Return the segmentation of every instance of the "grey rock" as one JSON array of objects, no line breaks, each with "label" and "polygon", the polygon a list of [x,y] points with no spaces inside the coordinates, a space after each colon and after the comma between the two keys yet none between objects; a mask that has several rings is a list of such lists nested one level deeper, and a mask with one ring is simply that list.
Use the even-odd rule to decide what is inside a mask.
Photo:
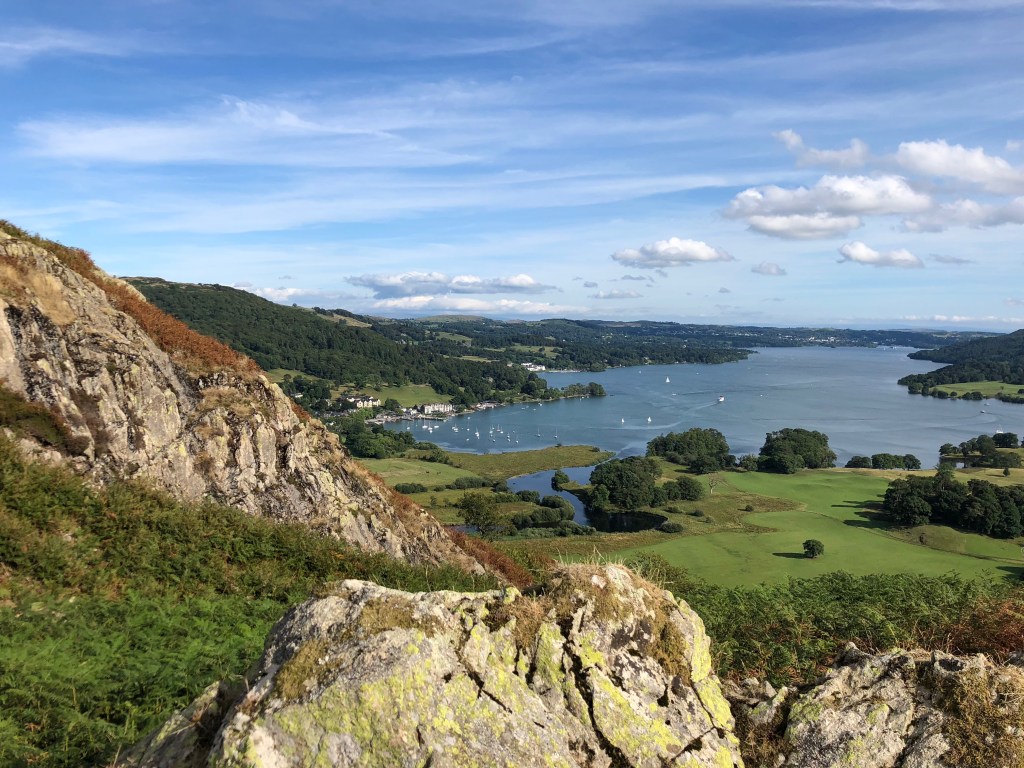
[{"label": "grey rock", "polygon": [[[741,767],[730,711],[711,668],[708,641],[699,617],[665,591],[649,585],[621,566],[571,566],[559,572],[551,590],[542,597],[525,597],[513,588],[474,595],[451,592],[410,594],[359,581],[344,581],[332,596],[298,605],[273,630],[247,689],[222,718],[205,759],[210,766],[454,766]],[[188,759],[197,760],[195,744],[208,743],[184,729],[165,726],[123,760],[120,765],[155,768],[181,745]],[[192,708],[213,698],[212,688]],[[184,712],[171,720],[179,724],[188,719]]]},{"label": "grey rock", "polygon": [[392,493],[346,454],[335,436],[316,420],[300,418],[280,389],[259,372],[191,370],[157,346],[132,317],[116,309],[95,280],[141,296],[131,286],[94,269],[89,280],[40,246],[5,235],[0,241],[0,382],[31,400],[43,403],[65,420],[83,450],[70,464],[101,482],[114,478],[142,479],[188,502],[207,498],[275,519],[300,521],[371,551],[381,551],[413,562],[432,563],[451,562],[479,572],[479,565],[457,547],[428,513]]}]

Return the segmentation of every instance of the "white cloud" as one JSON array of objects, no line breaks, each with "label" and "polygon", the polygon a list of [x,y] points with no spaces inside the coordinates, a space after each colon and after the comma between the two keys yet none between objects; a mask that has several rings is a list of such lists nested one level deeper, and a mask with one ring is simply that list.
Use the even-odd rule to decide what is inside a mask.
[{"label": "white cloud", "polygon": [[641,298],[642,295],[634,291],[613,290],[611,291],[601,291],[590,295],[590,298],[601,300],[609,300],[630,299]]},{"label": "white cloud", "polygon": [[343,292],[293,287],[286,288],[282,287],[258,287],[249,282],[235,283],[232,287],[241,289],[277,303],[291,303],[306,304],[325,300],[346,300],[356,298],[351,295]]},{"label": "white cloud", "polygon": [[924,266],[920,259],[905,249],[900,249],[884,252],[880,252],[871,248],[864,243],[859,241],[844,244],[838,251],[842,256],[841,262],[850,262],[878,267],[920,268]]},{"label": "white cloud", "polygon": [[584,282],[583,283],[583,287],[588,288],[597,288],[599,283],[591,281],[586,281]]},{"label": "white cloud", "polygon": [[612,254],[611,258],[617,262],[626,266],[647,269],[662,269],[670,267],[685,266],[697,262],[732,261],[733,257],[725,251],[709,245],[705,242],[672,237],[667,240],[658,241],[645,245],[638,249],[623,249]]},{"label": "white cloud", "polygon": [[787,274],[786,270],[779,265],[775,263],[765,261],[751,268],[751,272],[762,275],[769,276],[784,276]]},{"label": "white cloud", "polygon": [[814,187],[782,188],[774,185],[745,189],[731,201],[725,212],[725,217],[746,220],[751,229],[768,235],[789,239],[819,239],[844,234],[862,225],[861,216],[870,215],[908,214],[925,211],[933,205],[930,197],[913,189],[905,178],[891,175],[877,176],[843,176],[825,175]]},{"label": "white cloud", "polygon": [[811,215],[794,214],[781,216],[751,216],[746,219],[750,229],[768,235],[785,239],[803,240],[824,239],[845,234],[864,225],[858,216],[836,216],[826,213],[816,213]]},{"label": "white cloud", "polygon": [[722,294],[726,294],[731,293],[730,289],[726,287],[721,287],[718,289],[718,293]]},{"label": "white cloud", "polygon": [[1024,299],[1014,298],[1008,298],[1004,300],[1004,304],[1011,306],[1020,307],[1024,307]]},{"label": "white cloud", "polygon": [[651,276],[635,275],[628,274],[623,276],[619,279],[623,281],[642,281],[646,282],[652,280]]},{"label": "white cloud", "polygon": [[474,275],[457,275],[452,277],[440,272],[406,272],[394,274],[370,274],[346,278],[349,283],[372,290],[376,298],[383,298],[451,293],[464,294],[521,293],[538,293],[555,290],[554,286],[541,284],[529,275],[523,274],[494,278],[484,278]]},{"label": "white cloud", "polygon": [[1010,194],[1024,192],[1024,168],[1015,167],[1001,157],[989,155],[981,147],[967,148],[959,144],[951,145],[944,140],[901,143],[895,158],[901,166],[914,173],[931,176],[946,177],[977,184],[987,191],[999,194]]},{"label": "white cloud", "polygon": [[372,305],[375,310],[389,310],[413,312],[432,311],[442,311],[528,315],[547,315],[573,313],[584,313],[588,310],[583,307],[509,299],[488,300],[476,299],[463,296],[406,296],[375,301]]},{"label": "white cloud", "polygon": [[983,228],[999,226],[1007,224],[1024,224],[1024,195],[1002,205],[982,203],[967,199],[958,200],[952,203],[941,205],[929,212],[906,218],[903,222],[904,229],[911,232],[937,232],[944,231],[952,226],[966,226],[974,228]]},{"label": "white cloud", "polygon": [[867,163],[871,156],[869,146],[859,139],[852,139],[849,148],[840,150],[824,150],[812,148],[805,145],[801,136],[789,128],[774,134],[775,138],[782,142],[796,157],[798,166],[823,166],[843,169],[861,167]]}]

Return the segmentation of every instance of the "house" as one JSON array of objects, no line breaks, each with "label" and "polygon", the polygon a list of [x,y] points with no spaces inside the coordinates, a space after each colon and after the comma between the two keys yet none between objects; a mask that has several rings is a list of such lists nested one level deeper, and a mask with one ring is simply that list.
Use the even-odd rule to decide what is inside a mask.
[{"label": "house", "polygon": [[380,407],[382,404],[380,400],[371,396],[359,396],[357,397],[351,398],[351,401],[356,408],[369,408]]},{"label": "house", "polygon": [[450,402],[425,402],[420,408],[420,413],[425,416],[428,414],[455,414],[455,406]]}]

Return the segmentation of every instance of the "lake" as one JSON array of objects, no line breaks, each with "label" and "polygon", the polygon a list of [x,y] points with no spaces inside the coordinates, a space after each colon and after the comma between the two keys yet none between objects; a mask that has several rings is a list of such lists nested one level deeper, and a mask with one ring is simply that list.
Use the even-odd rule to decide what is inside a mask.
[{"label": "lake", "polygon": [[1024,432],[1024,406],[996,401],[954,401],[909,394],[895,382],[905,374],[929,372],[940,365],[908,359],[909,348],[762,348],[744,361],[715,365],[683,364],[612,369],[599,373],[543,373],[550,386],[595,381],[605,386],[607,397],[510,406],[459,416],[443,421],[390,424],[391,429],[411,429],[418,439],[434,442],[446,450],[484,453],[539,448],[560,443],[594,445],[622,456],[644,454],[647,442],[659,434],[697,427],[719,429],[725,436],[734,454],[758,453],[767,433],[786,427],[801,427],[827,433],[840,466],[853,456],[883,452],[918,455],[926,469],[936,464],[940,445],[998,431]]}]

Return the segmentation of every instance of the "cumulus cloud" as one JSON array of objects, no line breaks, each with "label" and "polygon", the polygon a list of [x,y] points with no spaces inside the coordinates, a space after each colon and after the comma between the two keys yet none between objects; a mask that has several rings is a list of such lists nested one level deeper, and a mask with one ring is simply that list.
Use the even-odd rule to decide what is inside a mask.
[{"label": "cumulus cloud", "polygon": [[514,299],[505,299],[487,300],[455,295],[436,296],[423,295],[419,296],[405,296],[383,299],[373,302],[372,306],[376,310],[407,312],[440,311],[526,315],[548,315],[587,312],[586,308],[582,307]]},{"label": "cumulus cloud", "polygon": [[590,281],[586,281],[583,283],[583,287],[588,288],[595,288],[599,287],[597,282]]},{"label": "cumulus cloud", "polygon": [[1008,298],[1004,300],[1004,304],[1008,306],[1024,307],[1024,299],[1014,298]]},{"label": "cumulus cloud", "polygon": [[919,174],[940,177],[947,177],[978,185],[989,192],[1000,194],[1024,193],[1024,168],[1015,167],[1001,157],[987,154],[982,147],[967,148],[959,144],[951,145],[944,140],[938,141],[908,142],[901,143],[896,155],[897,162],[908,171]]},{"label": "cumulus cloud", "polygon": [[601,291],[590,295],[590,298],[601,300],[608,300],[631,299],[639,298],[643,295],[634,291],[613,290],[611,291]]},{"label": "cumulus cloud", "polygon": [[722,294],[726,294],[731,293],[730,289],[726,287],[721,287],[718,289],[718,293]]},{"label": "cumulus cloud", "polygon": [[645,245],[638,249],[623,249],[612,254],[611,258],[621,264],[631,267],[646,269],[661,269],[688,265],[695,262],[733,261],[733,257],[725,251],[701,241],[673,237]]},{"label": "cumulus cloud", "polygon": [[951,203],[941,205],[930,211],[903,219],[903,229],[912,232],[941,232],[952,226],[966,226],[974,228],[983,228],[999,226],[1007,224],[1024,224],[1024,195],[1004,204],[989,204],[967,199],[961,199]]},{"label": "cumulus cloud", "polygon": [[870,158],[870,150],[867,144],[856,138],[852,140],[848,148],[840,150],[824,150],[812,148],[805,145],[802,137],[794,131],[787,129],[774,134],[775,138],[782,142],[797,158],[797,164],[801,166],[823,166],[843,169],[860,167],[866,164]]},{"label": "cumulus cloud", "polygon": [[726,217],[746,220],[751,229],[765,234],[788,239],[818,239],[844,234],[862,225],[861,215],[911,214],[926,211],[933,205],[929,195],[914,190],[904,177],[890,175],[873,177],[825,175],[814,187],[783,188],[772,185],[744,190],[731,201],[725,212]]},{"label": "cumulus cloud", "polygon": [[939,254],[932,254],[928,257],[933,261],[944,264],[959,265],[973,264],[976,260],[949,255]]},{"label": "cumulus cloud", "polygon": [[762,275],[769,276],[784,276],[787,274],[786,270],[779,265],[775,263],[765,261],[751,268],[751,272]]},{"label": "cumulus cloud", "polygon": [[386,298],[450,293],[463,294],[523,293],[531,294],[554,290],[554,286],[541,284],[529,275],[523,274],[494,278],[484,278],[473,275],[461,275],[451,276],[438,272],[421,272],[411,271],[394,274],[369,274],[347,278],[348,283],[373,290],[375,298]]},{"label": "cumulus cloud", "polygon": [[905,249],[900,249],[884,252],[880,252],[859,241],[855,241],[844,245],[838,250],[842,257],[841,262],[850,262],[878,267],[920,268],[924,266],[920,259]]}]

